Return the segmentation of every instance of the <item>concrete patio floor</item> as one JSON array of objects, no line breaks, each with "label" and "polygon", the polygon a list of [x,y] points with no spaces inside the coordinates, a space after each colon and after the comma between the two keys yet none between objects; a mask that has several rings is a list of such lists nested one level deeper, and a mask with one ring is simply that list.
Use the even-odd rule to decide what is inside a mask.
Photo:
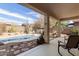
[{"label": "concrete patio floor", "polygon": [[[57,44],[58,40],[64,41],[63,40],[63,38],[59,38],[61,37],[57,38],[56,38],[50,41],[50,44],[46,44],[40,45],[28,51],[22,53],[16,56],[60,56],[58,53],[57,48]],[[63,56],[72,56],[66,51],[68,50],[64,50],[66,49],[61,48],[61,52]],[[71,52],[73,53],[77,56],[79,56],[79,51],[76,49],[72,49]]]}]

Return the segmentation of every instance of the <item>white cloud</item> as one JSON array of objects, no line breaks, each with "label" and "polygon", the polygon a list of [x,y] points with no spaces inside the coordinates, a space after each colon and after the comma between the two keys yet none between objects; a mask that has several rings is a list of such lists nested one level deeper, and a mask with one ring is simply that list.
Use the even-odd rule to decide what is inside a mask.
[{"label": "white cloud", "polygon": [[28,18],[28,22],[30,23],[34,23],[34,20],[37,20],[29,17]]},{"label": "white cloud", "polygon": [[12,24],[10,23],[22,24],[22,22],[16,21],[12,19],[8,19],[6,18],[0,17],[0,22],[8,23]]},{"label": "white cloud", "polygon": [[11,16],[23,19],[26,19],[26,17],[18,13],[13,13],[7,10],[1,9],[0,10],[0,14],[8,15]]},{"label": "white cloud", "polygon": [[[16,13],[13,13],[9,11],[4,9],[0,9],[0,14],[8,15],[11,16],[19,18],[22,18],[20,19],[27,21],[25,22],[29,21],[27,22],[32,23],[35,22],[33,21],[37,19],[34,19],[29,16],[24,16],[20,14]],[[15,20],[11,19],[13,20],[2,17],[0,17],[0,21],[3,21],[1,20],[8,22],[20,23],[19,20],[17,21],[14,19]],[[26,14],[34,15],[32,16],[38,17],[41,15],[35,12],[29,12]]]},{"label": "white cloud", "polygon": [[41,15],[40,13],[34,12],[29,12],[25,14],[36,16],[35,17],[39,18]]},{"label": "white cloud", "polygon": [[36,12],[29,12],[26,14],[36,14]]},{"label": "white cloud", "polygon": [[26,22],[17,21],[14,19],[10,19],[2,17],[0,17],[0,22],[11,23],[9,24],[13,23],[20,24],[25,23],[29,23],[30,24],[35,22],[33,21],[37,19],[35,19],[28,17]]}]

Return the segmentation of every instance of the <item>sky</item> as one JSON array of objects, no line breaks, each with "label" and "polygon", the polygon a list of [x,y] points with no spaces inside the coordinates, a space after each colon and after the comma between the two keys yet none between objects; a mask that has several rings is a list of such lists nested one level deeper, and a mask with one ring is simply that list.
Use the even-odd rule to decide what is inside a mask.
[{"label": "sky", "polygon": [[20,24],[27,23],[32,23],[37,20],[38,20],[38,19],[40,16],[40,14],[29,8],[23,6],[19,4],[13,3],[0,3],[0,22],[14,23],[18,24],[22,25]]}]

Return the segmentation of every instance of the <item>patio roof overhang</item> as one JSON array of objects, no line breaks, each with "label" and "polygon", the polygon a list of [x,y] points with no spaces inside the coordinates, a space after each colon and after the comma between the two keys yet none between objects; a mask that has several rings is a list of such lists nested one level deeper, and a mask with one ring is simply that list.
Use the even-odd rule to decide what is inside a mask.
[{"label": "patio roof overhang", "polygon": [[42,11],[42,12],[54,17],[59,20],[66,20],[75,19],[79,19],[79,4],[77,3],[31,3],[27,4],[21,4],[25,6],[29,5],[35,8],[32,9],[38,9],[36,10]]}]

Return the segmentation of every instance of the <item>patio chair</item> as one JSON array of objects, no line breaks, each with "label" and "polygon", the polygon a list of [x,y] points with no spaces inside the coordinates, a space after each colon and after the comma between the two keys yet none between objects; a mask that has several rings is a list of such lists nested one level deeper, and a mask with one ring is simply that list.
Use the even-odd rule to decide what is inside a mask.
[{"label": "patio chair", "polygon": [[61,48],[67,49],[68,53],[72,54],[70,55],[76,56],[74,54],[69,51],[73,48],[77,49],[75,48],[78,48],[79,38],[79,36],[77,35],[70,35],[68,39],[67,43],[61,42],[63,41],[58,41],[58,52],[62,57],[62,54],[60,52],[60,47],[63,47]]}]

